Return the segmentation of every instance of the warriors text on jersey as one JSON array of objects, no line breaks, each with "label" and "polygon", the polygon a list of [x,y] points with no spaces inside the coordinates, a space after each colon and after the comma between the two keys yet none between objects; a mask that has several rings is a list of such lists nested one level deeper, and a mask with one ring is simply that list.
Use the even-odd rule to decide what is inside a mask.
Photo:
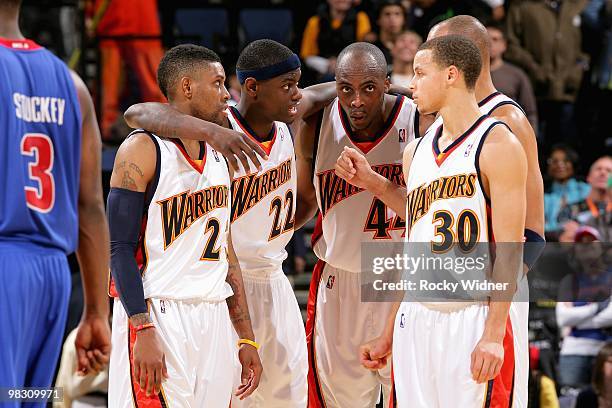
[{"label": "warriors text on jersey", "polygon": [[400,241],[405,231],[405,222],[389,208],[369,192],[353,186],[336,175],[334,169],[337,160],[345,146],[352,147],[362,152],[375,171],[397,184],[405,185],[401,166],[404,147],[414,138],[414,130],[416,106],[410,99],[398,95],[392,110],[382,128],[372,142],[360,143],[354,141],[348,117],[342,109],[338,99],[326,107],[323,113],[315,145],[313,180],[320,212],[313,240],[315,252],[320,259],[335,267],[353,272],[361,272],[360,255],[362,243],[383,240]]},{"label": "warriors text on jersey", "polygon": [[0,198],[0,241],[29,242],[71,253],[76,249],[78,233],[77,201],[78,197],[81,148],[81,114],[77,95],[73,80],[66,65],[48,51],[29,40],[5,40],[0,38],[0,95],[4,105],[0,112],[0,131],[2,135],[0,154],[0,179],[2,183],[2,194]]},{"label": "warriors text on jersey", "polygon": [[[443,252],[449,249],[457,239],[462,246],[469,247],[478,242],[492,241],[488,199],[482,187],[478,161],[482,145],[487,135],[494,126],[501,123],[483,115],[462,135],[453,141],[444,151],[439,151],[438,142],[443,130],[442,126],[430,128],[417,145],[412,161],[407,184],[407,203],[406,216],[409,242],[432,242],[432,249],[436,252]],[[443,233],[449,229],[449,234]]]},{"label": "warriors text on jersey", "polygon": [[[271,141],[261,144],[270,158],[262,163],[262,171],[247,173],[242,169],[235,174],[232,183],[232,195],[231,216],[232,228],[237,231],[232,237],[235,250],[242,270],[251,273],[264,270],[270,271],[279,269],[287,255],[285,248],[293,234],[295,219],[297,180],[296,166],[292,136],[286,123],[274,122]],[[254,139],[254,133],[235,108],[230,108],[228,117],[233,128]]]},{"label": "warriors text on jersey", "polygon": [[179,139],[166,139],[150,135],[156,146],[157,158],[156,176],[147,189],[147,197],[138,249],[137,258],[142,276],[145,298],[194,299],[205,301],[220,301],[232,295],[232,290],[225,281],[228,269],[227,254],[227,241],[229,229],[230,201],[229,191],[230,179],[228,168],[224,158],[207,144],[200,143],[200,160],[191,160]]}]

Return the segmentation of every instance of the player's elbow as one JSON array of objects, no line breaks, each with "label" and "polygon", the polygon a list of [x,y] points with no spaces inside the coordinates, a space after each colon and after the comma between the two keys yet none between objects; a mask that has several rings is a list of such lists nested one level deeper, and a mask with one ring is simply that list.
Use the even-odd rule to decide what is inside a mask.
[{"label": "player's elbow", "polygon": [[126,110],[124,114],[124,118],[127,124],[132,128],[136,128],[140,127],[138,123],[141,123],[143,117],[146,113],[146,109],[142,105],[144,104],[136,104],[131,106]]}]

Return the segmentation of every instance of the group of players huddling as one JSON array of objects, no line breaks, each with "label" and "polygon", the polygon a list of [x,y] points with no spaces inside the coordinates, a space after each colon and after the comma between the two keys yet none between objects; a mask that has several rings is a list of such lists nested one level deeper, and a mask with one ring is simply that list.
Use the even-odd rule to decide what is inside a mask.
[{"label": "group of players huddling", "polygon": [[[374,407],[382,396],[389,407],[527,407],[527,302],[491,301],[457,302],[361,302],[361,249],[363,242],[433,242],[459,235],[453,222],[468,210],[479,226],[470,230],[477,242],[543,242],[543,192],[534,133],[519,105],[494,89],[489,72],[488,37],[485,29],[474,17],[457,16],[436,25],[415,56],[411,98],[391,94],[384,54],[374,44],[353,43],[338,55],[335,82],[299,89],[300,60],[289,48],[271,40],[257,40],[246,46],[235,65],[241,88],[241,102],[229,108],[223,63],[213,51],[197,45],[181,45],[168,50],[158,68],[158,83],[169,104],[147,103],[132,106],[124,115],[134,130],[121,145],[115,159],[107,208],[110,241],[102,212],[99,171],[99,136],[90,98],[81,80],[47,51],[22,36],[17,25],[19,0],[0,1],[0,75],[4,107],[0,112],[5,136],[1,177],[6,192],[0,200],[0,261],[6,296],[0,297],[4,332],[0,363],[0,387],[49,386],[60,349],[70,284],[64,254],[77,250],[84,278],[86,308],[76,341],[81,373],[99,372],[110,359],[109,406],[250,407]],[[318,212],[312,247],[319,259],[311,283],[306,329],[291,285],[281,269],[289,239]],[[476,182],[468,195],[435,200],[422,214],[411,214],[407,197],[418,188],[455,175],[471,175]],[[493,270],[502,266],[521,275],[511,293],[526,291],[524,274],[539,252],[525,250],[522,259],[498,250]],[[114,300],[111,335],[108,330],[108,305],[102,292],[110,263],[109,291]]]}]

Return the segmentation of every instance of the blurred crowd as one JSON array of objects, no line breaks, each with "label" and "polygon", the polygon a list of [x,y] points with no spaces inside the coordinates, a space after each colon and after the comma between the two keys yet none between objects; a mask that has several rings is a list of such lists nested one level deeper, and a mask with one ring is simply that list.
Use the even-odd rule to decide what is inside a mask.
[{"label": "blurred crowd", "polygon": [[[181,42],[199,42],[219,52],[225,64],[229,90],[235,102],[241,97],[233,63],[242,46],[250,40],[270,36],[294,49],[301,56],[303,69],[302,86],[333,80],[337,54],[355,40],[375,43],[386,55],[390,77],[393,84],[408,86],[412,78],[414,55],[433,25],[456,14],[470,14],[480,19],[489,31],[492,78],[497,89],[520,103],[537,135],[541,167],[545,182],[546,241],[587,245],[572,258],[581,272],[578,277],[559,284],[562,290],[587,293],[592,288],[612,287],[609,244],[612,233],[612,117],[612,0],[323,0],[303,2],[288,0],[248,1],[248,8],[263,11],[242,18],[246,2],[226,0],[157,2],[153,0],[100,0],[51,2],[46,0],[25,2],[22,26],[26,35],[53,50],[83,74],[96,100],[100,125],[105,142],[105,173],[111,173],[114,149],[129,132],[121,113],[132,103],[143,101],[165,101],[156,84],[155,72],[164,49]],[[592,407],[612,406],[612,310],[609,291],[591,302],[563,301],[548,307],[548,316],[554,315],[552,329],[544,314],[532,313],[531,394],[530,406],[543,408],[560,406]],[[287,274],[301,274],[307,267],[307,237],[296,233],[286,267]],[[605,245],[598,250],[594,243]]]}]

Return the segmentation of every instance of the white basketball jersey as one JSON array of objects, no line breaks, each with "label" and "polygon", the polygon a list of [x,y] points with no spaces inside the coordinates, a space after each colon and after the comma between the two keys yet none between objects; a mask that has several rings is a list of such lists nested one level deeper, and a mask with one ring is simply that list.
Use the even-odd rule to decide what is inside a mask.
[{"label": "white basketball jersey", "polygon": [[[262,162],[262,171],[245,172],[241,165],[241,171],[234,174],[231,191],[232,197],[231,215],[232,241],[243,273],[273,272],[282,268],[282,263],[287,256],[285,248],[293,234],[295,221],[297,178],[293,141],[288,125],[275,121],[271,141],[260,144],[270,158]],[[232,127],[256,141],[254,133],[235,108],[230,108],[228,117]]]},{"label": "white basketball jersey", "polygon": [[141,234],[139,248],[142,253],[142,278],[146,298],[195,299],[206,301],[222,301],[233,294],[231,287],[225,282],[228,269],[227,240],[230,213],[229,200],[230,175],[225,159],[207,144],[200,143],[202,161],[197,162],[190,158],[179,140],[152,136],[158,147],[157,170],[159,177],[143,221],[145,225]]},{"label": "white basketball jersey", "polygon": [[[496,91],[482,100],[478,104],[481,114],[486,115],[492,115],[492,112],[501,106],[506,105],[512,105],[516,107],[522,111],[525,116],[527,116],[523,109],[519,104],[509,97],[502,93],[498,91]],[[434,131],[441,126],[442,122],[442,117],[438,116],[434,122],[430,126],[427,131],[428,132],[433,130]]]},{"label": "white basketball jersey", "polygon": [[315,147],[313,180],[319,209],[319,216],[313,237],[314,251],[319,258],[334,267],[353,272],[361,272],[361,244],[365,242],[401,242],[405,231],[405,222],[381,201],[368,192],[351,185],[336,175],[334,169],[337,160],[345,146],[354,148],[364,154],[375,171],[397,184],[405,185],[402,169],[402,158],[404,149],[407,143],[414,139],[414,128],[416,105],[409,99],[398,95],[394,106],[385,123],[372,142],[362,143],[354,142],[348,117],[343,111],[337,98],[323,112]]},{"label": "white basketball jersey", "polygon": [[492,240],[490,228],[489,203],[481,183],[478,160],[485,137],[495,125],[503,123],[483,115],[463,134],[443,151],[439,151],[438,142],[443,130],[442,126],[428,130],[418,143],[412,161],[407,184],[407,203],[406,216],[409,242],[432,243],[432,252],[445,252],[458,243],[464,248],[468,248],[478,242],[488,242]]}]

